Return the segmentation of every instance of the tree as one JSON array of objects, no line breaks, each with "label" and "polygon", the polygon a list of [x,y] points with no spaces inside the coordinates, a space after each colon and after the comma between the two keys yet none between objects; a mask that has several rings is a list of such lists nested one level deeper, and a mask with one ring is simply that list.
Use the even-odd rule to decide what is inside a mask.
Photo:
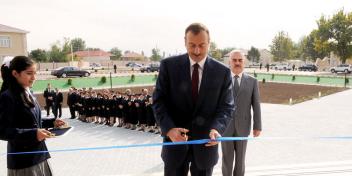
[{"label": "tree", "polygon": [[37,50],[32,50],[29,55],[32,58],[37,62],[46,62],[48,58],[47,57],[47,52],[45,50],[41,49],[35,49]]},{"label": "tree", "polygon": [[345,63],[347,59],[352,56],[352,12],[348,13],[343,13],[345,11],[341,10],[330,19],[326,19],[323,15],[318,22],[318,40],[322,44],[328,44],[328,49],[333,52],[338,56],[339,56],[342,63]]},{"label": "tree", "polygon": [[310,60],[314,62],[317,58],[321,58],[321,59],[329,55],[329,44],[326,42],[321,42],[321,41],[317,36],[317,30],[314,30],[307,36],[302,37],[298,44],[298,48],[300,55],[300,57],[306,60]]},{"label": "tree", "polygon": [[110,52],[113,56],[110,58],[113,60],[120,60],[122,55],[122,51],[116,47],[115,47],[111,49]]},{"label": "tree", "polygon": [[220,49],[220,51],[223,58],[226,54],[227,54],[231,52],[231,51],[235,49],[236,48],[231,47],[227,47],[227,48]]},{"label": "tree", "polygon": [[247,54],[248,60],[253,62],[258,63],[260,58],[260,53],[258,49],[252,46],[250,50],[249,50]]},{"label": "tree", "polygon": [[80,38],[75,38],[70,41],[70,45],[72,45],[73,52],[80,51],[84,51],[86,49],[86,45],[84,40]]},{"label": "tree", "polygon": [[152,56],[149,58],[153,61],[160,61],[161,60],[160,49],[156,48],[153,48],[152,51]]},{"label": "tree", "polygon": [[69,38],[64,38],[64,44],[62,46],[62,52],[66,54],[67,54],[71,53],[71,49],[70,40]]},{"label": "tree", "polygon": [[291,59],[293,56],[293,43],[288,34],[283,31],[280,31],[274,38],[271,45],[270,46],[271,53],[273,56],[274,61],[283,61],[287,59]]},{"label": "tree", "polygon": [[62,48],[60,47],[60,43],[58,40],[56,43],[51,46],[51,50],[49,52],[50,60],[48,61],[55,62],[64,62],[68,61],[67,57],[67,53],[63,52]]},{"label": "tree", "polygon": [[214,42],[210,42],[210,46],[209,51],[210,56],[211,56],[216,59],[219,60],[221,60],[223,56],[220,49],[218,49],[216,43]]}]

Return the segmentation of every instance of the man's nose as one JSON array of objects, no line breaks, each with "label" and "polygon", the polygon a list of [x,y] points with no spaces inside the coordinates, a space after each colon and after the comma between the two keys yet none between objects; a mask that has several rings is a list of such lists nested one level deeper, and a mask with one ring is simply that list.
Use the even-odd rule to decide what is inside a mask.
[{"label": "man's nose", "polygon": [[195,47],[194,53],[196,54],[200,54],[200,50],[199,47]]}]

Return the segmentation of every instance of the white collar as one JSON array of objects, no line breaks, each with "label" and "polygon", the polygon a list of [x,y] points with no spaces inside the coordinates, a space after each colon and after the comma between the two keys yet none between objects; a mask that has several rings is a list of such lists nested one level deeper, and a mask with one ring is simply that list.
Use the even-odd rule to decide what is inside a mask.
[{"label": "white collar", "polygon": [[[201,70],[202,69],[203,71],[204,66],[207,56],[204,58],[199,62],[198,63],[198,64]],[[189,55],[189,61],[190,59],[191,68],[196,62],[194,60],[193,61]]]},{"label": "white collar", "polygon": [[[243,70],[239,75],[238,73],[239,78],[241,79],[243,75]],[[236,74],[235,75],[232,71],[231,73],[231,74],[233,78]]]}]

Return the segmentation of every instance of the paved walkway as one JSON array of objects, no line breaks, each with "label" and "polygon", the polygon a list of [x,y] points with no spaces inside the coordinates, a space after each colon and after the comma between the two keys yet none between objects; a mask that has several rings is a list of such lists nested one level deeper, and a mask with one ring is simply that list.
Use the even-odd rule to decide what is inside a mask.
[{"label": "paved walkway", "polygon": [[[254,140],[249,142],[247,153],[247,176],[299,176],[303,175],[326,176],[343,176],[352,175],[352,140],[311,140],[306,138],[298,140]],[[262,137],[305,137],[328,136],[352,136],[352,90],[342,92],[291,106],[285,105],[262,104],[263,130]],[[83,175],[87,176],[130,175],[162,175],[163,164],[160,158],[160,147],[148,147],[146,148],[137,148],[91,151],[82,151],[62,153],[51,153],[52,157],[50,160],[55,176],[78,176]],[[161,137],[157,135],[113,127],[83,123],[76,120],[67,119],[68,123],[76,128],[66,136],[47,140],[47,144],[50,150],[68,148],[106,146],[161,142]],[[6,156],[0,156],[0,175],[6,175]],[[214,175],[221,175],[221,160],[214,169]],[[0,140],[0,154],[4,153],[6,149],[6,142]],[[63,114],[68,115],[67,108]]]}]

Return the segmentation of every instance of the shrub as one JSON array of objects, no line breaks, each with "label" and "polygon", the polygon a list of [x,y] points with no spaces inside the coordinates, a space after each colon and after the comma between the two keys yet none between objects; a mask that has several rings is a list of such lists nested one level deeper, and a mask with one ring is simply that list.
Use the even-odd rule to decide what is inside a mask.
[{"label": "shrub", "polygon": [[67,85],[72,85],[73,81],[70,77],[67,81]]},{"label": "shrub", "polygon": [[292,81],[295,81],[295,75],[292,76]]},{"label": "shrub", "polygon": [[275,76],[276,75],[272,74],[271,79],[273,80]]},{"label": "shrub", "polygon": [[257,73],[254,72],[254,77],[256,78],[257,77]]},{"label": "shrub", "polygon": [[316,82],[319,83],[320,81],[320,77],[317,77]]},{"label": "shrub", "polygon": [[266,81],[265,78],[263,78],[262,82],[264,85]]},{"label": "shrub", "polygon": [[345,78],[345,84],[349,84],[349,79],[347,78]]},{"label": "shrub", "polygon": [[106,76],[102,76],[100,82],[104,84],[104,82],[105,84],[107,80]]},{"label": "shrub", "polygon": [[135,75],[133,74],[132,73],[130,81],[133,82],[135,81]]}]

